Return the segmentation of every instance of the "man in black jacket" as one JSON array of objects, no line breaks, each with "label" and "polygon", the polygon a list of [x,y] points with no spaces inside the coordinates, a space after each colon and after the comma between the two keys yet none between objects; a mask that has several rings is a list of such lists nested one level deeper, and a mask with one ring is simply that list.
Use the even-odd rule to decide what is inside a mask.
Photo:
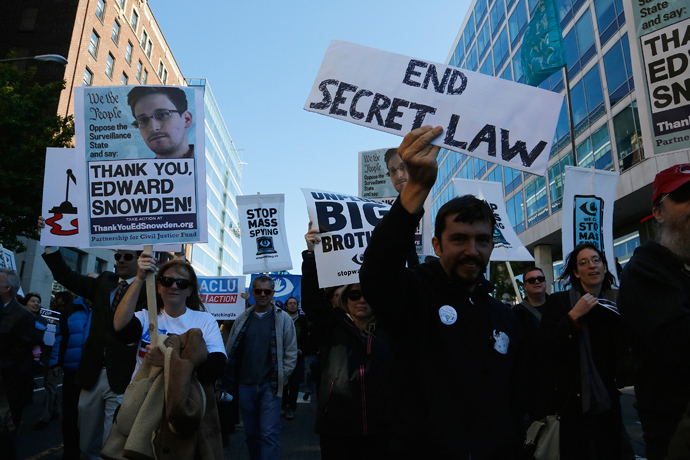
[{"label": "man in black jacket", "polygon": [[[75,380],[82,389],[79,399],[79,417],[80,445],[82,456],[92,460],[100,459],[100,451],[110,431],[115,410],[119,405],[134,370],[137,348],[137,343],[124,344],[114,337],[112,322],[113,312],[137,273],[137,258],[139,254],[135,251],[119,250],[114,254],[116,263],[115,273],[107,271],[94,278],[77,273],[67,266],[58,248],[46,247],[43,257],[56,281],[68,289],[92,302],[92,316],[88,337],[85,343]],[[137,311],[146,307],[146,293],[143,289],[137,303]]]},{"label": "man in black jacket", "polygon": [[405,267],[405,256],[414,237],[414,231],[423,213],[422,206],[436,179],[438,148],[429,143],[442,133],[442,128],[426,126],[414,130],[405,137],[398,150],[407,167],[409,180],[389,212],[375,229],[365,255],[360,277],[363,292],[381,324],[387,324],[398,349],[392,365],[391,398],[394,402],[392,449],[396,458],[515,459],[520,446],[521,421],[516,398],[518,375],[516,365],[520,351],[521,330],[510,308],[489,295],[494,286],[483,277],[493,246],[494,215],[487,203],[469,195],[451,200],[439,210],[432,244],[439,259],[410,269]]},{"label": "man in black jacket", "polygon": [[659,222],[660,242],[648,241],[636,250],[622,272],[618,305],[621,315],[630,329],[635,373],[634,379],[639,415],[646,445],[646,455],[649,460],[677,458],[667,451],[670,439],[690,401],[690,164],[679,164],[658,173],[653,183],[652,202],[653,217]]}]

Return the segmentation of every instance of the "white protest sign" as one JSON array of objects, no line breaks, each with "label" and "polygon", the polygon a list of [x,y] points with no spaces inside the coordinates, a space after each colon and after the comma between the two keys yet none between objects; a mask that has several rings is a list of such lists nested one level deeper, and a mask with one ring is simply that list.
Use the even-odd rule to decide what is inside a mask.
[{"label": "white protest sign", "polygon": [[588,242],[593,244],[606,255],[608,263],[608,270],[617,278],[613,240],[613,212],[619,173],[579,167],[565,166],[562,214],[562,249],[564,260],[578,244]]},{"label": "white protest sign", "polygon": [[[88,247],[119,247],[131,245],[208,242],[206,207],[204,126],[203,117],[203,90],[198,88],[156,86],[115,86],[111,87],[75,87],[75,117],[76,147],[79,158],[76,177],[84,177],[87,203],[87,219],[81,225]],[[200,177],[201,186],[196,185]]]},{"label": "white protest sign", "polygon": [[470,194],[487,202],[493,210],[496,221],[493,238],[494,246],[490,259],[492,261],[534,261],[534,258],[523,244],[515,232],[506,210],[502,184],[497,182],[460,179],[453,179],[456,191],[459,196]]},{"label": "white protest sign", "polygon": [[245,309],[245,299],[241,298],[239,294],[244,291],[245,281],[245,276],[234,276],[230,277],[199,277],[200,291],[200,297],[207,311],[213,315],[218,320],[229,320],[236,319]]},{"label": "white protest sign", "polygon": [[307,210],[313,228],[319,228],[321,243],[315,246],[315,255],[318,271],[319,288],[355,283],[359,283],[359,272],[363,259],[363,255],[370,239],[373,230],[390,208],[391,206],[374,200],[349,195],[310,189],[302,189],[307,205]]},{"label": "white protest sign", "polygon": [[236,196],[239,215],[243,258],[243,273],[248,274],[292,269],[292,262],[289,251],[285,229],[284,198],[283,194],[267,195],[258,195]]},{"label": "white protest sign", "polygon": [[542,176],[546,173],[548,158],[563,99],[560,94],[438,63],[429,62],[346,42],[334,40],[330,44],[306,103],[304,109],[389,133],[403,136],[413,129],[426,125],[441,125],[445,131],[433,144],[495,163]]},{"label": "white protest sign", "polygon": [[55,341],[55,335],[57,328],[59,324],[60,316],[60,312],[55,311],[45,308],[41,307],[40,314],[43,318],[47,320],[47,328],[44,334],[43,341],[46,346],[53,346]]}]

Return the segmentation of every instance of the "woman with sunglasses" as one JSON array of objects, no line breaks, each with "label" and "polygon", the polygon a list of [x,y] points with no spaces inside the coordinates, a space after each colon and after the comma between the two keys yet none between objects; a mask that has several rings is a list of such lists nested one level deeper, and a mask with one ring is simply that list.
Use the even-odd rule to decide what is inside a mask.
[{"label": "woman with sunglasses", "polygon": [[[191,432],[181,433],[179,438],[172,434],[165,423],[161,424],[162,448],[188,449],[180,452],[188,452],[191,447],[198,454],[219,454],[222,459],[222,445],[213,385],[224,371],[226,359],[225,349],[216,319],[206,311],[200,298],[197,276],[191,264],[180,259],[174,259],[164,263],[157,271],[156,260],[149,254],[143,253],[139,256],[137,275],[119,304],[113,318],[113,325],[118,338],[126,343],[139,342],[139,349],[135,371],[135,375],[146,358],[154,367],[168,365],[156,344],[150,345],[148,310],[134,311],[139,292],[145,288],[146,275],[150,272],[156,273],[156,292],[158,315],[158,333],[168,335],[165,345],[173,348],[174,359],[187,360],[194,366],[191,374],[175,374],[171,372],[166,377],[166,403],[171,385],[190,386],[189,378],[196,377],[204,390],[206,402],[205,414],[197,430],[199,436],[190,436]],[[193,329],[200,330],[206,350],[188,357],[193,344],[192,339],[196,334],[182,335]],[[185,442],[196,442],[195,446],[184,445]],[[168,422],[171,416],[168,412]],[[186,337],[189,341],[183,342]]]},{"label": "woman with sunglasses", "polygon": [[624,387],[622,371],[628,356],[621,320],[615,302],[617,290],[612,289],[614,278],[608,270],[605,254],[591,243],[581,243],[568,256],[560,280],[571,286],[569,290],[555,293],[547,298],[539,331],[539,346],[545,360],[545,386],[543,394],[550,414],[558,414],[560,418],[560,451],[562,460],[620,459],[633,450],[621,449],[628,440],[624,437],[618,388]]},{"label": "woman with sunglasses", "polygon": [[391,347],[388,332],[378,324],[372,310],[362,295],[359,283],[344,286],[340,292],[337,305],[334,309],[330,299],[326,299],[318,287],[316,263],[313,251],[320,238],[317,230],[312,230],[310,222],[310,230],[305,236],[308,248],[303,253],[302,276],[302,307],[312,325],[310,332],[319,348],[320,374],[316,423],[316,431],[320,436],[322,459],[390,459],[389,446],[391,427],[388,416],[389,370]]}]

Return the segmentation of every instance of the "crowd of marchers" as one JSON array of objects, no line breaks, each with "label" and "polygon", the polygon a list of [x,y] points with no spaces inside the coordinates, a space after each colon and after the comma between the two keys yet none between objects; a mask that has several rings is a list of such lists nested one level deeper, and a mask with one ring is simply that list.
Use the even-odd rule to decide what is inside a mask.
[{"label": "crowd of marchers", "polygon": [[[274,303],[275,281],[261,274],[250,285],[254,300],[236,320],[219,323],[204,308],[195,271],[188,262],[176,258],[163,263],[147,252],[117,250],[114,270],[91,276],[77,273],[65,263],[58,248],[46,247],[43,257],[55,280],[71,292],[60,293],[50,305],[62,313],[52,348],[41,342],[46,325],[40,314],[41,297],[32,293],[18,299],[19,277],[12,270],[0,269],[0,453],[13,460],[24,407],[31,401],[33,374],[43,371],[46,388],[43,412],[34,429],[41,429],[62,414],[64,459],[222,459],[227,437],[241,417],[250,459],[280,459],[281,418],[293,421],[300,387],[306,370],[312,374],[316,404],[315,424],[323,459],[409,459],[430,458],[519,460],[532,458],[586,460],[635,458],[621,415],[620,388],[633,385],[649,460],[690,458],[690,164],[675,165],[656,174],[650,206],[659,235],[636,249],[615,282],[605,254],[594,244],[578,244],[565,259],[560,281],[565,290],[548,295],[544,267],[531,266],[522,273],[526,298],[512,308],[492,296],[495,287],[483,277],[494,245],[495,214],[487,203],[468,194],[448,201],[437,213],[432,243],[435,255],[420,263],[414,252],[415,231],[424,211],[422,207],[436,180],[438,148],[430,144],[443,130],[426,125],[407,134],[398,149],[386,152],[387,174],[400,195],[374,231],[365,253],[358,283],[320,290],[315,250],[321,242],[319,229],[310,222],[302,264],[301,305],[294,296],[280,306]],[[156,312],[148,312],[146,278],[155,277]],[[545,435],[559,434],[545,454]],[[58,404],[57,385],[62,376],[62,401]]]}]

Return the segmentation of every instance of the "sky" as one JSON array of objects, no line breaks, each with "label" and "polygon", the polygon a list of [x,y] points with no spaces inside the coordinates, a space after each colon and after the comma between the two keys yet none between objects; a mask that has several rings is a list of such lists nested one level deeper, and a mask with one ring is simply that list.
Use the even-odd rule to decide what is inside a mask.
[{"label": "sky", "polygon": [[382,0],[347,0],[338,2],[309,0],[285,1],[225,1],[207,0],[194,3],[171,0],[149,0],[152,11],[185,78],[205,78],[209,83],[242,161],[242,194],[285,194],[286,229],[293,266],[291,273],[301,273],[301,252],[306,248],[304,237],[309,223],[302,187],[357,195],[358,151],[398,146],[403,138],[303,110],[304,105],[331,40],[342,40],[430,61],[445,63],[470,4],[469,0],[433,0],[425,2]]}]

